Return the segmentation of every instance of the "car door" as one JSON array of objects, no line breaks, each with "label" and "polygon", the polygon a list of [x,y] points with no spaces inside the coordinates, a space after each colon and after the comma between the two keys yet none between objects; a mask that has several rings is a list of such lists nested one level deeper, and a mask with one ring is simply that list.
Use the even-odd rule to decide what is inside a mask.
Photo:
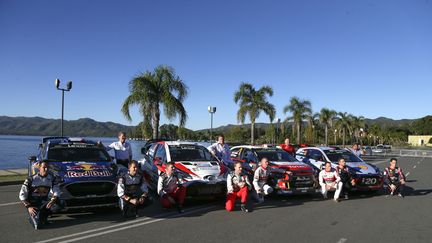
[{"label": "car door", "polygon": [[316,149],[308,149],[305,157],[307,158],[309,163],[311,164],[316,168],[320,170],[322,169],[325,163],[325,158],[323,154],[320,150]]}]

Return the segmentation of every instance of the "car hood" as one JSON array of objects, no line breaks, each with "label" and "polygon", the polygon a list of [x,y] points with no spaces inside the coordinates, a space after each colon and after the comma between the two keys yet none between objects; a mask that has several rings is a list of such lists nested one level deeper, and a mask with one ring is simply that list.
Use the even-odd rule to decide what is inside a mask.
[{"label": "car hood", "polygon": [[218,162],[214,161],[180,161],[175,163],[176,168],[194,177],[199,177],[200,179],[204,179],[208,177],[209,176],[216,176],[216,177],[222,174],[221,166],[220,166]]},{"label": "car hood", "polygon": [[356,174],[377,174],[378,172],[376,168],[371,165],[364,162],[348,162],[345,164],[356,172]]},{"label": "car hood", "polygon": [[283,161],[272,162],[271,161],[272,167],[281,168],[286,168],[292,171],[307,170],[312,170],[314,169],[310,166],[302,162],[294,161],[295,162]]},{"label": "car hood", "polygon": [[116,165],[112,162],[50,162],[50,171],[56,175],[62,178],[64,182],[88,181],[105,180],[116,181]]}]

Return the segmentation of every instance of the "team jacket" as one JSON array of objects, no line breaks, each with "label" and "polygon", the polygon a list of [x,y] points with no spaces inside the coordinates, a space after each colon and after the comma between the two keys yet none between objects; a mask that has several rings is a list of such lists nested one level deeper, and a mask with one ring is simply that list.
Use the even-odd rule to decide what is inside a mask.
[{"label": "team jacket", "polygon": [[332,169],[330,172],[323,170],[319,173],[319,182],[321,186],[325,186],[327,184],[338,183],[341,179],[339,175],[336,171]]},{"label": "team jacket", "polygon": [[28,177],[24,182],[22,186],[20,191],[19,198],[25,206],[32,206],[33,203],[37,201],[48,201],[50,197],[58,197],[59,193],[58,178],[49,172],[46,176],[42,176],[38,174],[33,175]]},{"label": "team jacket", "polygon": [[393,169],[392,169],[389,167],[387,167],[384,171],[384,175],[386,178],[388,182],[388,183],[392,184],[400,182],[400,180],[405,180],[405,176],[401,168],[397,167],[396,167]]},{"label": "team jacket", "polygon": [[157,191],[159,195],[161,197],[166,194],[173,193],[182,182],[182,178],[178,175],[179,174],[174,172],[169,176],[165,173],[163,173],[159,176],[158,183]]},{"label": "team jacket", "polygon": [[118,181],[117,192],[118,196],[121,198],[126,195],[126,196],[135,197],[139,197],[143,195],[148,193],[148,189],[147,184],[142,174],[138,173],[137,173],[133,176],[129,174],[129,172],[124,174],[120,177]]},{"label": "team jacket", "polygon": [[254,174],[253,183],[255,190],[261,189],[267,182],[270,175],[271,169],[270,167],[267,167],[267,169],[262,168],[261,166],[256,169]]},{"label": "team jacket", "polygon": [[336,172],[338,173],[340,177],[342,182],[347,182],[352,180],[352,176],[348,168],[345,166],[341,169],[338,165],[336,168]]},{"label": "team jacket", "polygon": [[250,188],[251,190],[251,185],[247,176],[243,174],[236,174],[235,171],[233,171],[229,173],[227,177],[227,189],[228,193],[237,192],[241,189],[240,188],[239,183],[241,182],[245,182],[245,183],[249,190]]}]

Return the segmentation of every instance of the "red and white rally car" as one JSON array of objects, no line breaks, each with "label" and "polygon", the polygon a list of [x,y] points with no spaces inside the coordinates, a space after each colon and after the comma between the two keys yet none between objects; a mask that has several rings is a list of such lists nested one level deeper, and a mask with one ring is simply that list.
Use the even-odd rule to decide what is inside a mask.
[{"label": "red and white rally car", "polygon": [[[265,156],[269,161],[269,166],[274,169],[270,176],[269,185],[273,187],[277,194],[311,194],[316,192],[317,183],[314,174],[314,169],[309,165],[299,161],[287,152],[281,149],[264,145],[262,146],[256,146],[245,145],[241,146],[236,146],[231,149],[231,159],[234,161],[238,161],[242,162],[243,171],[252,177],[255,170],[259,165],[259,161]],[[286,174],[285,171],[291,171],[291,175]]]},{"label": "red and white rally car", "polygon": [[197,143],[191,142],[165,141],[158,141],[148,146],[148,149],[145,154],[145,159],[140,161],[143,172],[147,175],[152,188],[156,188],[157,180],[158,175],[165,171],[166,163],[170,162],[174,163],[176,171],[183,179],[183,184],[187,189],[187,197],[204,196],[210,196],[225,195],[226,191],[226,178],[228,170],[226,166],[218,161],[205,147]]}]

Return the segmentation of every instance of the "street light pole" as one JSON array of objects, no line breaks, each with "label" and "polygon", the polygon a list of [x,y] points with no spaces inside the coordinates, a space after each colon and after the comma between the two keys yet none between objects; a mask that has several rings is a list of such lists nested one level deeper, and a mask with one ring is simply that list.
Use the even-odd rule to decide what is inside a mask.
[{"label": "street light pole", "polygon": [[72,88],[72,81],[69,81],[67,84],[66,88],[60,88],[60,80],[58,79],[55,80],[55,85],[57,89],[62,91],[62,105],[61,122],[61,136],[63,136],[63,131],[64,113],[64,92],[66,91],[70,91]]},{"label": "street light pole", "polygon": [[336,138],[337,133],[337,129],[334,130],[335,134],[334,132],[334,138],[335,142],[334,143],[336,147],[337,140],[337,136]]},{"label": "street light pole", "polygon": [[211,121],[210,136],[210,141],[212,141],[212,137],[213,121],[213,115],[216,111],[216,107],[208,106],[208,110],[211,115]]}]

